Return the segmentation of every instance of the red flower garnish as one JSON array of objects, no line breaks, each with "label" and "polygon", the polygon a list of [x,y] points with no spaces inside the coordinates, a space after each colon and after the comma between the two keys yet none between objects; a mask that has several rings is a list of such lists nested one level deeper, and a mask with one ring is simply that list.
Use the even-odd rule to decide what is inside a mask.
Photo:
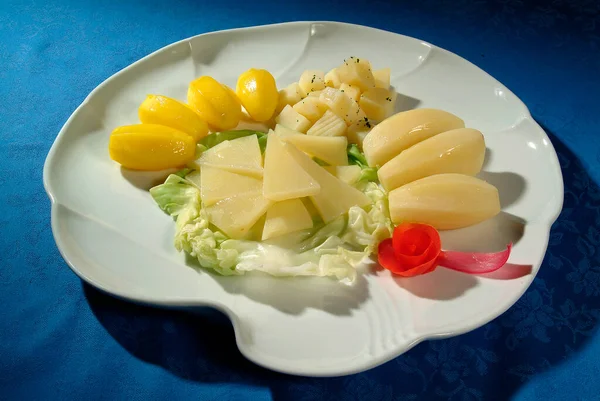
[{"label": "red flower garnish", "polygon": [[382,266],[396,274],[406,277],[409,277],[426,273],[435,269],[437,265],[437,260],[441,251],[441,242],[439,234],[436,229],[430,226],[422,224],[407,224],[400,225],[395,228],[392,239],[387,239],[381,242],[378,249],[379,257],[379,261]]},{"label": "red flower garnish", "polygon": [[410,277],[431,272],[439,265],[455,270],[470,274],[479,274],[493,272],[505,265],[509,257],[512,244],[508,245],[506,250],[494,253],[468,253],[452,251],[442,251],[439,233],[434,227],[424,224],[406,223],[396,227],[392,237],[381,242],[378,247],[378,259],[381,266],[400,276]]}]

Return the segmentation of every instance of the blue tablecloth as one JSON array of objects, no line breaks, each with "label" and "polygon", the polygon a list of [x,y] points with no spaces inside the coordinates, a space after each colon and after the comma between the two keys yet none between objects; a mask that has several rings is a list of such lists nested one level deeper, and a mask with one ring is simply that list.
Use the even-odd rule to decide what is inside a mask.
[{"label": "blue tablecloth", "polygon": [[[596,0],[473,0],[396,2],[370,1],[327,2],[311,0],[289,4],[282,2],[216,2],[128,0],[106,2],[83,0],[4,0],[0,2],[0,199],[3,210],[0,221],[0,399],[21,400],[81,399],[322,400],[491,400],[514,399],[599,400],[600,396],[600,58],[600,3]],[[403,356],[371,371],[343,378],[319,379],[292,377],[267,371],[245,360],[236,349],[231,325],[221,314],[208,310],[194,315],[143,307],[116,300],[82,283],[63,262],[50,232],[50,206],[42,186],[42,167],[46,155],[62,124],[95,86],[126,65],[171,42],[208,31],[293,20],[333,19],[368,25],[428,40],[473,62],[507,85],[523,100],[548,133],[560,157],[566,186],[564,211],[552,231],[549,250],[537,279],[521,300],[505,314],[484,327],[457,338],[423,343]]]}]

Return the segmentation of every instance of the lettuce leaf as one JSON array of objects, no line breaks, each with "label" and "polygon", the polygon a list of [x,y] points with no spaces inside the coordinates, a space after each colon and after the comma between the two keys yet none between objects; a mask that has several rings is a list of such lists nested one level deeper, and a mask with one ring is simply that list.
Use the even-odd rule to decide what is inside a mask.
[{"label": "lettuce leaf", "polygon": [[[210,223],[201,206],[199,190],[184,178],[189,171],[185,169],[177,173],[170,175],[164,183],[151,189],[150,193],[160,208],[175,219],[177,229],[174,242],[176,249],[185,252],[198,260],[201,266],[212,269],[221,275],[240,275],[250,271],[259,271],[275,276],[306,276],[333,277],[346,284],[352,284],[356,277],[356,267],[369,255],[376,252],[378,243],[391,235],[392,227],[387,204],[386,194],[376,183],[365,180],[356,185],[374,202],[368,208],[352,207],[346,215],[342,216],[327,224],[317,221],[315,227],[265,242],[261,242],[230,239]],[[357,163],[363,163],[358,154]]]},{"label": "lettuce leaf", "polygon": [[374,167],[369,167],[369,166],[363,153],[361,152],[356,144],[350,144],[347,149],[348,157],[348,161],[350,165],[358,165],[361,169],[361,175],[358,181],[361,182],[378,182],[377,169]]}]

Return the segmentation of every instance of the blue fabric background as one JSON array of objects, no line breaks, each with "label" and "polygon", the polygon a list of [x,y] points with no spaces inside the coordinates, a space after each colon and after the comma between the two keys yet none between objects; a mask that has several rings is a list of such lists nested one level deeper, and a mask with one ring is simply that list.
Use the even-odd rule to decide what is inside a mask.
[{"label": "blue fabric background", "polygon": [[[513,399],[600,400],[600,382],[600,116],[600,3],[596,0],[473,0],[394,2],[372,1],[305,1],[296,5],[272,0],[261,9],[257,2],[124,0],[107,2],[82,0],[0,0],[0,196],[0,350],[0,399],[19,400],[85,399],[96,400],[198,399],[203,400],[494,400]],[[42,167],[46,155],[61,126],[92,89],[115,72],[156,49],[183,38],[213,30],[294,20],[333,19],[369,25],[424,39],[456,53],[480,66],[513,90],[525,102],[548,133],[560,157],[566,185],[564,211],[552,231],[549,250],[540,273],[524,297],[504,315],[484,327],[454,339],[423,343],[403,356],[363,374],[333,379],[298,378],[270,372],[246,361],[237,351],[230,322],[215,311],[206,310],[194,315],[137,306],[113,299],[80,282],[61,259],[50,232],[49,202],[42,187]]]}]

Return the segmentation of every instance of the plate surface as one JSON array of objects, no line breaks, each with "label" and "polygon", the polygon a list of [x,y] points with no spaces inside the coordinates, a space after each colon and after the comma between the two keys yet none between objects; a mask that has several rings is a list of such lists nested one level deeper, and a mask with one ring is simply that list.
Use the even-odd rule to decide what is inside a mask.
[{"label": "plate surface", "polygon": [[[243,354],[256,363],[275,370],[301,375],[326,376],[349,374],[373,367],[401,354],[424,339],[458,335],[487,323],[513,305],[529,286],[539,268],[547,246],[550,227],[559,214],[563,199],[562,177],[556,154],[546,134],[530,115],[523,103],[508,89],[471,63],[445,50],[413,38],[362,26],[328,22],[298,22],[209,33],[171,44],[119,72],[97,87],[67,121],[50,151],[44,169],[44,183],[52,202],[52,228],[59,250],[72,269],[85,281],[109,293],[137,302],[167,306],[212,306],[225,312],[233,321],[237,344]],[[108,158],[108,135],[114,127],[137,122],[137,107],[149,92],[185,100],[188,82],[201,75],[210,75],[233,87],[239,74],[250,67],[269,69],[280,87],[296,80],[304,69],[330,70],[352,55],[369,59],[375,68],[392,67],[392,83],[399,93],[398,110],[420,107],[442,108],[464,118],[466,125],[483,131],[488,149],[482,177],[499,188],[503,212],[495,218],[476,226],[441,234],[444,249],[489,251],[502,249],[510,240],[515,243],[509,263],[532,265],[532,274],[508,281],[496,274],[475,277],[440,268],[433,273],[410,279],[395,278],[385,271],[368,266],[351,289],[328,279],[277,279],[260,275],[222,277],[198,269],[173,247],[175,223],[156,206],[146,190],[165,178],[155,174],[126,172]]]}]

